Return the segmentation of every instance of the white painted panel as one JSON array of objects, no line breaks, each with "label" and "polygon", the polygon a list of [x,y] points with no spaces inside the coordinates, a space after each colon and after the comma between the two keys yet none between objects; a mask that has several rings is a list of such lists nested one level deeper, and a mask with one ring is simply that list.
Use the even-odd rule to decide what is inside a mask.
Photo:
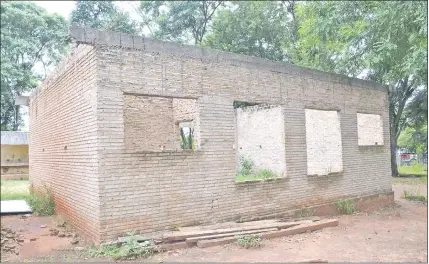
[{"label": "white painted panel", "polygon": [[282,177],[286,171],[285,146],[285,133],[283,112],[281,107],[258,106],[260,105],[237,109],[237,148],[238,158],[243,156],[254,161],[254,170],[263,169],[269,169]]},{"label": "white painted panel", "polygon": [[380,115],[371,114],[367,114],[357,113],[358,135],[358,146],[379,145],[384,145],[383,134],[383,127],[382,120]]},{"label": "white painted panel", "polygon": [[326,175],[330,173],[339,172],[343,171],[342,162],[342,145],[340,124],[338,112],[336,111],[325,111],[321,110],[305,109],[306,127],[307,162],[307,175]]}]

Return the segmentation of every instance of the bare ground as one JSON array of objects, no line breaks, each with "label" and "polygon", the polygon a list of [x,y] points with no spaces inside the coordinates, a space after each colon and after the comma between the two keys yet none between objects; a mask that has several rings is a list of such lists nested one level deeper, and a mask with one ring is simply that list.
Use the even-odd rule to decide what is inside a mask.
[{"label": "bare ground", "polygon": [[[388,208],[381,208],[370,213],[360,213],[355,215],[339,217],[340,223],[338,227],[327,228],[314,232],[263,241],[263,247],[256,249],[244,249],[235,244],[202,249],[196,248],[177,250],[157,254],[148,259],[138,261],[157,262],[283,262],[303,262],[317,260],[333,262],[420,262],[427,263],[427,204],[420,202],[408,201],[401,198],[404,190],[410,191],[416,194],[427,196],[427,184],[410,179],[394,181],[393,188],[395,195],[396,205]],[[2,225],[13,229],[25,237],[23,246],[20,248],[19,255],[10,254],[6,257],[2,257],[2,262],[9,261],[53,261],[57,262],[66,261],[100,261],[100,259],[88,259],[80,247],[86,244],[70,245],[71,238],[54,236],[46,236],[46,231],[51,227],[56,227],[57,218],[51,217],[29,217],[25,219],[18,216],[1,217]],[[39,227],[42,225],[48,225],[45,229]],[[33,237],[38,239],[34,241],[28,241]],[[79,250],[75,250],[77,245]]]}]

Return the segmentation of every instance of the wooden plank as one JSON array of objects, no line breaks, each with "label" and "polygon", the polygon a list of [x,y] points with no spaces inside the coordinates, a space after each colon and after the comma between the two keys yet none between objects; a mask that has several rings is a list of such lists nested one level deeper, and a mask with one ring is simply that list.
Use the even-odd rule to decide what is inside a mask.
[{"label": "wooden plank", "polygon": [[268,228],[266,229],[254,230],[237,232],[220,234],[216,235],[202,236],[196,237],[192,237],[186,238],[186,242],[189,243],[195,243],[199,240],[207,240],[221,238],[233,236],[242,235],[252,234],[265,232],[269,232],[279,230],[276,228]]},{"label": "wooden plank", "polygon": [[181,241],[191,237],[204,236],[222,234],[227,233],[231,233],[243,231],[258,230],[269,228],[274,228],[281,229],[296,226],[301,224],[312,223],[312,220],[303,220],[305,221],[287,222],[280,222],[256,226],[258,225],[252,226],[240,227],[223,229],[209,230],[205,230],[190,232],[173,232],[164,234],[163,239],[165,241]]},{"label": "wooden plank", "polygon": [[316,216],[311,216],[309,217],[292,218],[286,218],[281,220],[285,222],[290,222],[306,220],[310,220],[314,222],[316,221],[320,221],[321,219],[320,217]]},{"label": "wooden plank", "polygon": [[[297,226],[291,227],[288,229],[284,229],[277,231],[261,233],[256,233],[262,238],[272,238],[291,235],[302,233],[309,231],[313,231],[327,227],[337,226],[339,222],[337,219],[325,219],[327,220],[322,220],[312,223],[305,223]],[[221,245],[228,244],[236,241],[235,235],[234,237],[227,237],[216,239],[202,240],[198,240],[197,246],[202,248]]]},{"label": "wooden plank", "polygon": [[319,259],[317,260],[313,260],[301,262],[297,262],[300,263],[328,263],[328,261],[327,260],[323,260]]},{"label": "wooden plank", "polygon": [[197,246],[201,248],[211,247],[214,246],[228,244],[233,242],[237,240],[236,239],[235,237],[225,237],[227,238],[223,238],[208,240],[200,240],[197,242]]},{"label": "wooden plank", "polygon": [[263,238],[273,238],[291,235],[302,233],[304,233],[308,231],[312,231],[328,227],[338,226],[339,222],[337,219],[324,219],[326,220],[322,220],[312,223],[299,225],[286,229],[265,233],[260,236]]}]

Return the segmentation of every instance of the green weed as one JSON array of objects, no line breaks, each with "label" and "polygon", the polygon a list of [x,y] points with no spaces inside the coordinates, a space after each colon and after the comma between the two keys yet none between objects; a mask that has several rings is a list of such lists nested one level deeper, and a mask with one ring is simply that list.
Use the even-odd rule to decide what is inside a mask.
[{"label": "green weed", "polygon": [[91,257],[106,257],[111,258],[115,260],[124,260],[128,259],[129,260],[136,259],[142,257],[149,257],[155,252],[155,248],[151,241],[147,241],[140,243],[138,242],[133,233],[128,234],[129,238],[125,242],[120,245],[114,244],[116,245],[104,245],[98,248],[93,247],[93,248],[88,249],[88,255]]},{"label": "green weed", "polygon": [[267,169],[262,169],[255,172],[253,166],[254,168],[254,164],[252,160],[241,156],[240,161],[240,168],[236,176],[236,182],[240,183],[242,182],[251,181],[266,180],[280,178],[278,175],[271,170]]},{"label": "green weed", "polygon": [[33,214],[37,216],[47,216],[54,215],[55,213],[55,206],[54,199],[52,193],[48,188],[44,187],[44,189],[40,191],[36,192],[33,191],[33,188],[30,188],[30,195],[26,200],[32,210]]},{"label": "green weed", "polygon": [[238,235],[240,236],[236,236],[236,240],[237,244],[244,248],[248,249],[249,248],[256,248],[261,246],[262,238],[258,235]]},{"label": "green weed", "polygon": [[255,178],[260,179],[266,180],[267,179],[273,179],[278,177],[272,170],[266,169],[261,169],[263,170],[259,170],[255,175]]},{"label": "green weed", "polygon": [[426,202],[427,200],[427,198],[426,197],[419,194],[420,193],[414,194],[413,193],[406,191],[404,191],[404,193],[401,197],[408,200],[413,201],[417,201]]},{"label": "green weed", "polygon": [[336,203],[336,207],[338,211],[342,214],[350,215],[356,212],[354,207],[354,203],[351,201],[349,200],[345,200],[341,199]]},{"label": "green weed", "polygon": [[251,159],[248,159],[244,157],[241,157],[240,160],[240,168],[239,175],[245,176],[249,176],[252,174],[253,170],[254,163],[253,162]]}]

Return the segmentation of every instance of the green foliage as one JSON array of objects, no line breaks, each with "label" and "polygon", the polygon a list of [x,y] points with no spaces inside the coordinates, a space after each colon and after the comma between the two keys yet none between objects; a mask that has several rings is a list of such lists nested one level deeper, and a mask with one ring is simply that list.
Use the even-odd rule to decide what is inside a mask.
[{"label": "green foliage", "polygon": [[238,172],[236,176],[236,182],[240,183],[241,182],[251,181],[264,180],[274,179],[279,178],[279,176],[271,170],[267,169],[261,169],[255,172],[253,168],[254,164],[252,160],[248,158],[244,157],[240,157],[240,167]]},{"label": "green foliage", "polygon": [[[68,40],[68,36],[67,23],[64,18],[56,14],[48,14],[46,10],[31,2],[17,2],[9,1],[7,2],[2,2],[0,7],[1,19],[1,85],[1,114],[0,118],[1,126],[1,130],[17,130],[22,124],[21,117],[19,111],[19,106],[15,106],[15,96],[29,92],[37,86],[39,82],[46,74],[49,69],[55,65],[66,51]],[[37,65],[42,70],[38,73],[34,70]]]},{"label": "green foliage", "polygon": [[23,200],[29,198],[29,181],[27,180],[1,180],[1,200]]},{"label": "green foliage", "polygon": [[278,177],[272,170],[266,169],[261,169],[255,174],[255,178],[266,180],[269,179],[273,179]]},{"label": "green foliage", "polygon": [[189,127],[189,133],[185,133],[183,128],[180,128],[180,143],[181,149],[190,149],[194,150],[195,149],[194,130],[194,129]]},{"label": "green foliage", "polygon": [[139,258],[144,257],[148,257],[152,255],[155,251],[155,247],[150,241],[146,241],[142,243],[139,243],[132,233],[127,235],[130,236],[125,242],[120,245],[115,244],[113,245],[103,245],[98,248],[90,248],[88,251],[88,255],[91,257],[106,257],[111,258],[115,260],[130,260]]},{"label": "green foliage", "polygon": [[239,235],[237,236],[236,237],[236,243],[242,247],[247,249],[250,248],[255,248],[260,247],[262,246],[261,241],[262,243],[262,238],[258,235]]},{"label": "green foliage", "polygon": [[374,1],[325,1],[323,2],[306,2],[298,6],[297,13],[300,26],[297,50],[294,56],[295,62],[302,66],[343,74],[356,77],[360,76],[364,78],[382,83],[389,86],[389,104],[392,158],[392,174],[396,176],[396,141],[403,127],[400,125],[407,103],[419,89],[427,90],[427,1],[390,1],[386,2]]},{"label": "green foliage", "polygon": [[348,200],[339,199],[341,200],[337,201],[336,206],[337,210],[342,214],[350,215],[356,212],[354,208],[354,204],[352,201]]},{"label": "green foliage", "polygon": [[427,202],[427,197],[421,195],[417,193],[418,194],[414,194],[410,192],[406,191],[404,191],[404,195],[403,193],[402,198],[412,201],[416,201]]},{"label": "green foliage", "polygon": [[234,2],[234,6],[220,11],[214,19],[211,33],[209,34],[204,42],[204,46],[226,51],[260,57],[268,59],[281,61],[290,60],[288,57],[292,51],[293,43],[295,39],[295,30],[294,21],[290,15],[287,2],[271,1],[240,1]]},{"label": "green foliage", "polygon": [[253,168],[254,164],[252,160],[244,157],[240,157],[240,167],[239,174],[245,176],[250,176],[253,172]]},{"label": "green foliage", "polygon": [[223,1],[142,1],[140,5],[140,15],[143,20],[142,24],[150,30],[154,38],[182,43],[192,43],[196,45],[201,43],[210,27],[211,21],[216,11],[223,3]]},{"label": "green foliage", "polygon": [[414,152],[418,154],[421,154],[427,152],[427,125],[423,125],[422,127],[406,127],[401,133],[398,138],[398,144],[397,142],[398,147],[402,148],[406,148],[409,151]]},{"label": "green foliage", "polygon": [[48,188],[45,187],[44,189],[37,192],[34,192],[32,188],[30,186],[30,197],[27,198],[27,202],[32,210],[33,214],[37,216],[50,216],[55,214],[55,205],[53,196],[51,192]]},{"label": "green foliage", "polygon": [[116,7],[112,1],[76,1],[76,5],[75,9],[71,13],[71,23],[80,26],[105,30],[123,32],[123,33],[136,34],[138,33],[138,28],[136,22],[130,19],[129,14],[122,12]]}]

